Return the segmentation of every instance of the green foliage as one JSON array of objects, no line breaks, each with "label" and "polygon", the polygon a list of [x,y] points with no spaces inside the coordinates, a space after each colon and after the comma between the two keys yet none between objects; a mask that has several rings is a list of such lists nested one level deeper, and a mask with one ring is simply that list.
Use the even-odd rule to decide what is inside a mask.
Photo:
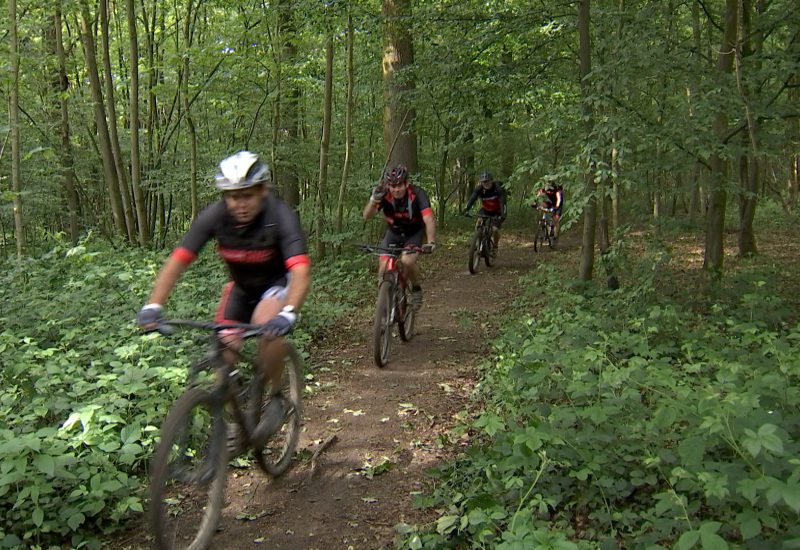
[{"label": "green foliage", "polygon": [[[161,254],[141,251],[114,250],[91,239],[74,248],[59,247],[37,260],[25,260],[0,278],[3,297],[0,312],[0,480],[0,549],[70,541],[73,547],[100,547],[96,538],[142,510],[143,491],[147,481],[147,462],[153,451],[162,417],[185,386],[186,367],[202,353],[206,336],[186,332],[167,338],[155,334],[141,335],[133,322],[137,308],[144,302],[162,260]],[[300,346],[350,308],[342,299],[354,301],[360,284],[352,284],[342,291],[343,261],[315,267],[314,293],[303,310],[300,326],[293,337]],[[222,263],[210,252],[205,252],[184,276],[171,296],[166,312],[173,317],[210,318],[226,276]]]},{"label": "green foliage", "polygon": [[[771,278],[752,268],[737,276],[715,306],[702,311],[685,292],[677,299],[666,298],[661,278],[663,253],[655,249],[630,277],[639,283],[616,292],[584,287],[572,288],[561,273],[546,264],[521,282],[531,292],[521,295],[502,335],[495,340],[495,356],[484,365],[480,394],[486,409],[460,428],[471,431],[473,444],[461,458],[432,470],[436,488],[417,502],[441,510],[440,520],[430,532],[406,528],[399,547],[406,548],[750,548],[790,546],[800,541],[800,440],[800,330],[794,312],[780,306],[780,293]],[[542,304],[540,288],[559,298]]]}]

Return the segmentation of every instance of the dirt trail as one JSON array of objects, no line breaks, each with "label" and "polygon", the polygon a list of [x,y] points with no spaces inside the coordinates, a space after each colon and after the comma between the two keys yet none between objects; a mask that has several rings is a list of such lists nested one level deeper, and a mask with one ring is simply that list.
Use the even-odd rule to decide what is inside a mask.
[{"label": "dirt trail", "polygon": [[[272,481],[256,468],[230,470],[220,530],[213,539],[212,548],[230,550],[264,547],[286,550],[375,549],[391,545],[394,535],[393,527],[397,522],[420,523],[437,519],[429,512],[412,509],[413,491],[423,490],[424,471],[454,451],[453,445],[441,446],[440,434],[449,432],[457,412],[465,409],[475,382],[475,367],[488,353],[487,335],[493,330],[485,321],[503,309],[515,292],[518,276],[565,249],[535,253],[527,239],[505,233],[495,266],[488,270],[482,263],[476,276],[467,273],[465,237],[437,249],[434,255],[423,259],[424,301],[417,322],[417,334],[409,344],[393,338],[389,364],[383,370],[373,366],[370,346],[371,318],[354,319],[336,339],[310,349],[313,363],[329,368],[316,374],[324,389],[304,400],[304,430],[298,445],[302,455],[281,478]],[[312,472],[309,456],[334,433],[338,440],[321,453]],[[383,472],[379,466],[387,461],[395,463]]]}]

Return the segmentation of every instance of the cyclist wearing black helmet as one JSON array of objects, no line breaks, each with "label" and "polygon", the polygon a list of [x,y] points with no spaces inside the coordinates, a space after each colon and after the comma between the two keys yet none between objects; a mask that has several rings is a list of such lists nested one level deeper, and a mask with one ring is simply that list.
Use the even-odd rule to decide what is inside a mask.
[{"label": "cyclist wearing black helmet", "polygon": [[496,255],[497,247],[499,243],[501,225],[507,216],[506,194],[501,182],[494,180],[490,172],[485,171],[479,176],[480,184],[474,188],[468,199],[463,212],[466,215],[479,197],[481,201],[481,207],[477,214],[497,216],[491,220],[494,246],[492,248],[492,255]]},{"label": "cyclist wearing black helmet", "polygon": [[560,232],[560,219],[563,208],[563,195],[562,186],[557,183],[554,179],[548,177],[544,187],[539,189],[537,197],[541,202],[541,206],[548,208],[552,208],[554,217],[553,236],[557,238]]},{"label": "cyclist wearing black helmet", "polygon": [[[222,197],[205,208],[192,223],[180,244],[174,249],[159,272],[148,299],[138,314],[139,326],[151,329],[161,317],[162,306],[179,278],[207,241],[216,239],[218,253],[227,264],[230,276],[216,310],[215,321],[264,324],[267,332],[276,339],[259,338],[259,364],[264,365],[272,388],[279,390],[283,366],[283,344],[280,338],[290,331],[309,288],[310,268],[304,237],[297,214],[284,202],[271,192],[272,184],[269,166],[250,151],[242,151],[220,161],[215,185],[222,191]],[[283,415],[283,400],[277,392],[264,409],[265,432],[275,425],[279,426]],[[225,334],[224,340],[231,350],[229,357],[233,361],[241,343],[236,331]]]},{"label": "cyclist wearing black helmet", "polygon": [[[421,246],[424,252],[432,252],[435,247],[435,220],[429,199],[423,189],[408,182],[408,172],[405,166],[400,165],[384,170],[379,184],[374,187],[370,198],[363,211],[363,217],[370,220],[380,209],[385,217],[388,225],[386,233],[381,244],[382,247],[399,246]],[[416,264],[418,254],[403,254],[402,260],[412,286],[412,307],[418,309],[421,303],[422,294],[419,271]],[[379,268],[381,272],[385,269],[388,257],[379,256]],[[423,230],[426,235],[426,241],[423,246]]]}]

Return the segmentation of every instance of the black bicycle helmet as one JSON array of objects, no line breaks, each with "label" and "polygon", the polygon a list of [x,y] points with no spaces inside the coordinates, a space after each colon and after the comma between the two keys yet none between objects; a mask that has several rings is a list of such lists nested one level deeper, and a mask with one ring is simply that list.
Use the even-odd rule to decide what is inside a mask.
[{"label": "black bicycle helmet", "polygon": [[397,165],[397,166],[384,170],[383,178],[387,183],[392,184],[404,183],[407,182],[408,176],[408,172],[407,168],[403,165]]},{"label": "black bicycle helmet", "polygon": [[222,160],[219,164],[219,170],[215,177],[217,187],[224,191],[243,189],[261,184],[270,184],[271,176],[269,165],[265,162],[261,161],[257,155],[248,151],[241,151]]}]

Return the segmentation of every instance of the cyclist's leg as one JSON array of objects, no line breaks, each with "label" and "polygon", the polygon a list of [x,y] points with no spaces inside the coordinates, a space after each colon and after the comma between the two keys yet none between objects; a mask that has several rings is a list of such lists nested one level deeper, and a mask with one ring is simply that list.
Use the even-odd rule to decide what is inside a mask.
[{"label": "cyclist's leg", "polygon": [[[396,246],[403,246],[403,240],[401,236],[395,233],[390,229],[387,230],[380,245],[381,248],[388,248]],[[383,274],[387,267],[388,261],[390,257],[388,254],[381,254],[379,257],[379,278],[378,282],[379,286],[383,278]]]},{"label": "cyclist's leg", "polygon": [[[404,253],[401,259],[404,265],[408,282],[411,288],[411,295],[410,300],[411,306],[415,311],[420,308],[422,301],[421,277],[418,266],[419,253]],[[413,246],[420,247],[422,243],[423,229],[405,239],[405,246]]]},{"label": "cyclist's leg", "polygon": [[562,205],[556,208],[554,212],[554,237],[558,238],[560,231],[560,220],[563,207],[563,202]]},{"label": "cyclist's leg", "polygon": [[500,232],[502,225],[503,221],[497,217],[492,220],[492,230],[493,240],[495,251],[499,244],[500,236]]},{"label": "cyclist's leg", "polygon": [[[272,339],[262,337],[258,339],[257,364],[259,368],[263,369],[264,377],[264,383],[269,382],[270,388],[270,395],[262,416],[268,422],[263,426],[259,425],[259,430],[267,433],[273,432],[279,428],[284,415],[283,398],[281,394],[284,362],[284,340],[280,337]],[[253,312],[250,324],[264,324],[278,314],[285,305],[288,283],[287,279],[282,279],[263,293]]]}]

